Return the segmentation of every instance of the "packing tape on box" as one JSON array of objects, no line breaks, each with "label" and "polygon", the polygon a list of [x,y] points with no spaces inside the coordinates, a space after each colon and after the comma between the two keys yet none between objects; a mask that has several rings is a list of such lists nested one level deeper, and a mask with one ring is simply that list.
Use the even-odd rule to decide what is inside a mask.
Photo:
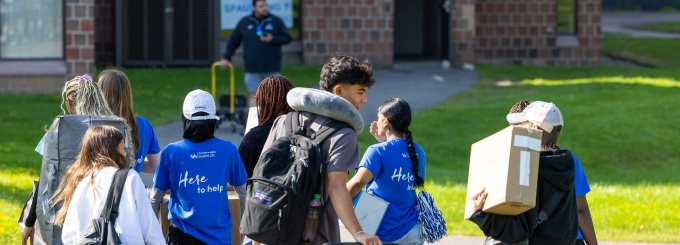
[{"label": "packing tape on box", "polygon": [[515,135],[514,138],[514,146],[528,148],[536,151],[540,151],[541,144],[541,140],[539,139],[535,139],[527,136],[521,135]]},{"label": "packing tape on box", "polygon": [[530,183],[530,156],[531,156],[529,151],[521,151],[520,154],[520,166],[519,183],[520,185],[529,187]]}]

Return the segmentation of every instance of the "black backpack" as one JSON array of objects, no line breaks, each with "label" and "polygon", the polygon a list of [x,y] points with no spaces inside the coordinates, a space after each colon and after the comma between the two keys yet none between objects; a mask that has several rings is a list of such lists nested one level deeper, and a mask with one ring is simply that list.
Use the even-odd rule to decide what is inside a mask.
[{"label": "black backpack", "polygon": [[337,120],[322,126],[317,132],[299,125],[299,112],[292,112],[287,114],[284,125],[287,133],[282,137],[274,141],[270,148],[265,150],[261,155],[255,167],[252,177],[248,179],[246,186],[246,203],[240,226],[240,232],[256,241],[268,244],[300,244],[304,224],[309,204],[315,193],[321,194],[325,188],[326,174],[326,165],[323,161],[323,154],[321,150],[321,143],[336,131],[350,126]]}]

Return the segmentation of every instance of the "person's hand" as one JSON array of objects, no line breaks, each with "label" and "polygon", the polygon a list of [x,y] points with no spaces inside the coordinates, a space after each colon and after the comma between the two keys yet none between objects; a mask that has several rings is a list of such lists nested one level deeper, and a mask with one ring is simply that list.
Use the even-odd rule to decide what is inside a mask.
[{"label": "person's hand", "polygon": [[260,36],[260,40],[265,43],[268,43],[272,41],[273,37],[271,33],[264,33],[264,34]]},{"label": "person's hand", "polygon": [[220,64],[220,66],[222,69],[226,69],[227,67],[230,62],[229,60],[225,59],[221,59]]},{"label": "person's hand", "polygon": [[474,208],[473,212],[477,210],[479,210],[483,208],[485,202],[488,195],[488,194],[485,190],[485,188],[482,188],[479,192],[473,195],[470,199],[474,205],[470,208]]},{"label": "person's hand", "polygon": [[354,235],[355,242],[356,241],[364,245],[382,245],[382,243],[380,239],[376,236],[367,234],[365,232],[361,231]]},{"label": "person's hand", "polygon": [[23,231],[22,240],[22,245],[26,245],[28,240],[30,243],[32,245],[34,244],[34,235],[35,231],[34,227],[25,227]]},{"label": "person's hand", "polygon": [[378,134],[378,130],[377,121],[373,121],[370,126],[370,132],[378,142],[382,142],[386,141],[386,137]]}]

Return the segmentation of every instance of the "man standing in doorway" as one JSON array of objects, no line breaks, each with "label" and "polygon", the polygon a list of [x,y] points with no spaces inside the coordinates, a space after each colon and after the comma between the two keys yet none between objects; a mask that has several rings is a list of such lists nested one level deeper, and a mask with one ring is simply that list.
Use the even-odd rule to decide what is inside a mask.
[{"label": "man standing in doorway", "polygon": [[226,68],[236,50],[243,41],[244,46],[243,53],[245,68],[245,84],[250,95],[248,103],[249,106],[255,106],[254,95],[261,81],[266,77],[280,74],[282,63],[282,55],[281,46],[291,42],[291,37],[283,21],[278,17],[269,13],[269,8],[266,0],[252,0],[253,14],[244,17],[239,21],[232,34],[227,45],[226,50],[220,64],[222,68]]}]

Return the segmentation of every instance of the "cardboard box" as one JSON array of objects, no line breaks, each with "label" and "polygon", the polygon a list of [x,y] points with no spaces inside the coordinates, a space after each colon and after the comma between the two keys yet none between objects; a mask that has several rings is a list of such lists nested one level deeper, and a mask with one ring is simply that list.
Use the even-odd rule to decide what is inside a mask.
[{"label": "cardboard box", "polygon": [[[229,186],[228,190],[229,210],[231,215],[232,221],[232,228],[231,232],[232,236],[232,244],[241,244],[242,240],[239,228],[241,220],[241,213],[240,202],[238,197],[236,193],[233,189],[233,187]],[[171,194],[166,194],[165,196],[159,212],[159,220],[164,237],[168,238],[167,237],[169,225],[170,223],[168,219],[168,205],[167,205],[170,195]]]},{"label": "cardboard box", "polygon": [[484,188],[488,194],[486,201],[482,209],[483,212],[506,215],[517,215],[535,207],[538,169],[542,131],[518,126],[510,126],[471,145],[471,152],[465,213],[463,218],[468,219],[473,214],[467,210],[473,203],[469,201],[470,197]]},{"label": "cardboard box", "polygon": [[229,209],[232,221],[232,228],[231,232],[232,240],[232,244],[242,244],[242,237],[240,231],[241,216],[242,216],[239,198],[236,193],[233,189],[228,191]]}]

